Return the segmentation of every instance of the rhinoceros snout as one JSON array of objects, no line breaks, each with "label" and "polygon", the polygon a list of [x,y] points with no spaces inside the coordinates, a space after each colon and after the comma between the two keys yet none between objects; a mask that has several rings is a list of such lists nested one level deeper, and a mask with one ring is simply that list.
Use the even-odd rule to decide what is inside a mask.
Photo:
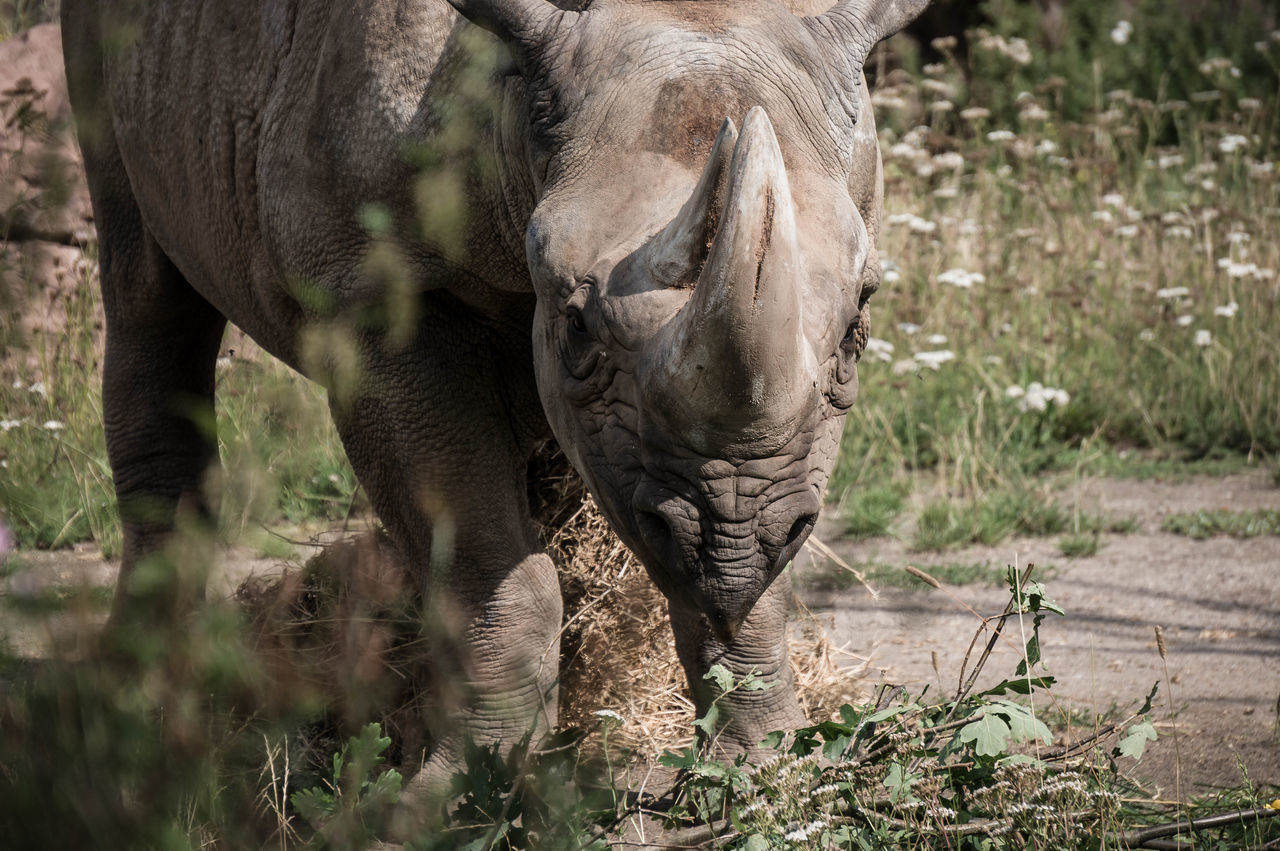
[{"label": "rhinoceros snout", "polygon": [[760,504],[733,517],[724,517],[707,505],[649,481],[638,487],[633,504],[641,546],[641,557],[658,587],[677,604],[692,603],[706,615],[710,626],[722,641],[730,644],[757,601],[784,567],[794,558],[815,525],[819,506],[816,496],[794,496]]}]

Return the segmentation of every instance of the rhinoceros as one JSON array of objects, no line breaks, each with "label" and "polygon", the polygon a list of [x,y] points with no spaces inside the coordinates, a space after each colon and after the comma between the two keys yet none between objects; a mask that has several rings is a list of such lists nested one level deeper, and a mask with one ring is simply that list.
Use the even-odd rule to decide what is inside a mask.
[{"label": "rhinoceros", "polygon": [[[874,45],[912,20],[928,0],[842,0],[829,10],[793,10],[774,0],[596,0],[573,10],[542,0],[63,0],[62,21],[69,82],[96,217],[107,334],[103,382],[104,423],[125,538],[112,623],[132,628],[195,604],[176,579],[162,595],[131,580],[137,564],[171,538],[177,517],[203,510],[202,483],[218,455],[210,429],[219,343],[229,320],[284,362],[323,383],[349,460],[427,606],[452,615],[464,636],[467,701],[448,728],[436,731],[418,783],[437,784],[459,766],[465,740],[503,744],[556,722],[557,644],[563,610],[555,568],[531,529],[526,472],[534,449],[553,434],[616,530],[667,598],[678,652],[700,710],[719,700],[718,746],[727,754],[753,750],[767,732],[803,723],[786,652],[790,562],[815,526],[845,417],[857,394],[857,362],[869,335],[867,302],[881,280],[876,244],[884,187],[863,63]],[[772,689],[719,692],[704,676],[714,664],[776,683]],[[390,250],[401,275],[369,259]],[[489,44],[502,61],[479,63]]]}]

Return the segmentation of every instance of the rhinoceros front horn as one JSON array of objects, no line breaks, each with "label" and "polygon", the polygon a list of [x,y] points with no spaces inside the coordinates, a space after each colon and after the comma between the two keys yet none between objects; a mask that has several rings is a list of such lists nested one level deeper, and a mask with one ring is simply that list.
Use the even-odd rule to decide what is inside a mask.
[{"label": "rhinoceros front horn", "polygon": [[[697,240],[713,234],[690,299],[672,321],[657,353],[661,404],[721,434],[744,437],[772,430],[794,417],[806,393],[807,375],[797,278],[798,245],[792,199],[781,152],[771,124],[763,109],[756,107],[749,112],[735,141],[730,123],[725,124],[696,192],[670,227],[672,243],[681,243],[693,250]],[[722,169],[723,148],[735,143],[731,162]],[[703,198],[721,194],[710,190],[723,182],[723,199],[718,204]],[[694,213],[703,214],[703,227],[694,227]]]}]

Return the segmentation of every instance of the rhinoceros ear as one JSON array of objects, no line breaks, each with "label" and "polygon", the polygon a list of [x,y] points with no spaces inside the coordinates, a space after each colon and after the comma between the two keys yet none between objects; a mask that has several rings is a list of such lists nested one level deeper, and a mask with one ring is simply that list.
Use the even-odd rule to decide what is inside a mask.
[{"label": "rhinoceros ear", "polygon": [[931,0],[842,0],[824,14],[806,19],[806,24],[819,38],[831,42],[850,62],[860,68],[876,44],[901,30],[922,13]]},{"label": "rhinoceros ear", "polygon": [[450,4],[462,15],[475,24],[491,32],[510,45],[526,47],[537,43],[552,17],[562,12],[559,8],[546,0],[449,0]]}]

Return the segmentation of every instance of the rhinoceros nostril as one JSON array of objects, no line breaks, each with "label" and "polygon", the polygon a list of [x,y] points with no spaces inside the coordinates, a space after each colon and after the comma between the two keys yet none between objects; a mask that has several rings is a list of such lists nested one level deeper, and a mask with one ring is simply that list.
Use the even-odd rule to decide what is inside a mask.
[{"label": "rhinoceros nostril", "polygon": [[797,553],[816,523],[818,513],[805,513],[796,518],[789,530],[784,544],[774,565],[776,569],[782,569]]},{"label": "rhinoceros nostril", "polygon": [[647,509],[639,509],[636,516],[638,529],[648,548],[663,562],[668,565],[673,564],[677,556],[674,532],[666,515],[659,511]]}]

